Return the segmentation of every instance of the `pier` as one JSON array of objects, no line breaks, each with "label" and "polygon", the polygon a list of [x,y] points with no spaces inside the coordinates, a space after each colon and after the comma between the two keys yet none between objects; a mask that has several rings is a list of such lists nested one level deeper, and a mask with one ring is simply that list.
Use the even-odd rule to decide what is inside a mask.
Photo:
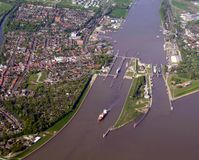
[{"label": "pier", "polygon": [[150,106],[147,111],[138,121],[133,124],[134,129],[135,128],[145,119],[149,112],[151,108]]},{"label": "pier", "polygon": [[114,127],[110,127],[103,135],[103,138],[105,138],[110,132],[113,128]]}]

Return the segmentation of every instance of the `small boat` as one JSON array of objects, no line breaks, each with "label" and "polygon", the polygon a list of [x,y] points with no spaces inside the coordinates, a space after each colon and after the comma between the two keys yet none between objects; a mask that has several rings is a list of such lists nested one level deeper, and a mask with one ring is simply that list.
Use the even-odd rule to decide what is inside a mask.
[{"label": "small boat", "polygon": [[157,34],[156,38],[160,38],[159,34],[158,36]]},{"label": "small boat", "polygon": [[119,68],[116,70],[116,74],[120,74],[119,73],[121,70],[121,68]]},{"label": "small boat", "polygon": [[153,71],[155,75],[157,72],[157,66],[153,66]]},{"label": "small boat", "polygon": [[102,113],[98,116],[98,122],[102,121],[106,116],[108,114],[108,110],[106,109],[104,109]]}]

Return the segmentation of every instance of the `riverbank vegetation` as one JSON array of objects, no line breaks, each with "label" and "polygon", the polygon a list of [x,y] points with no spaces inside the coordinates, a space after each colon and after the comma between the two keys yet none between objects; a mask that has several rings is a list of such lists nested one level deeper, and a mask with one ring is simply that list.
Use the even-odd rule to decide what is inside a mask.
[{"label": "riverbank vegetation", "polygon": [[199,80],[192,80],[177,76],[178,75],[173,75],[171,76],[170,76],[168,80],[171,94],[174,99],[188,94],[192,92],[198,91],[199,89]]},{"label": "riverbank vegetation", "polygon": [[131,5],[134,1],[135,0],[113,0],[114,6],[110,14],[110,16],[117,18],[125,18],[125,16],[126,16]]},{"label": "riverbank vegetation", "polygon": [[29,147],[24,151],[18,154],[15,158],[20,159],[21,159],[27,156],[49,141],[52,138],[65,126],[66,126],[75,115],[78,111],[80,107],[87,95],[92,85],[91,81],[94,81],[96,77],[93,77],[94,79],[88,81],[83,91],[82,92],[81,97],[79,97],[78,101],[74,104],[73,109],[65,116],[60,120],[56,122],[53,126],[48,129],[47,130],[40,133],[39,136],[41,136],[41,139],[36,143]]},{"label": "riverbank vegetation", "polygon": [[145,76],[143,76],[133,79],[131,87],[127,98],[120,116],[115,125],[114,124],[114,128],[118,128],[121,127],[126,124],[134,120],[144,113],[148,110],[149,100],[144,98],[144,88],[146,81]]},{"label": "riverbank vegetation", "polygon": [[[50,130],[53,131],[58,131],[64,123],[69,120],[76,110],[79,102],[90,81],[87,77],[83,77],[77,81],[64,83],[64,82],[49,86],[44,86],[43,84],[39,84],[34,88],[36,93],[32,96],[28,96],[16,97],[10,98],[2,102],[5,109],[14,115],[20,118],[20,120],[23,124],[23,129],[20,135],[27,135],[39,133],[46,130],[55,124],[57,125]],[[6,148],[0,151],[2,155],[12,151],[13,147],[9,152]],[[6,141],[5,136],[8,139],[13,136],[11,135],[4,136],[3,141]]]},{"label": "riverbank vegetation", "polygon": [[110,15],[111,17],[118,18],[125,18],[126,14],[127,16],[128,10],[126,9],[120,8],[116,8],[115,10],[114,8]]},{"label": "riverbank vegetation", "polygon": [[186,10],[187,9],[187,5],[181,1],[182,2],[175,0],[170,1],[172,2],[172,5],[180,9]]}]

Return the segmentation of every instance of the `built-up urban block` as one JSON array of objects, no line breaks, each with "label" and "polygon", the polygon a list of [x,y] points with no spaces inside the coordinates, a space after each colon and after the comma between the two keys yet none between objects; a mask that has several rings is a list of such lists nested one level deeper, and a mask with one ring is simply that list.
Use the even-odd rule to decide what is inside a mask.
[{"label": "built-up urban block", "polygon": [[[65,115],[73,110],[73,106],[87,84],[92,72],[98,70],[101,66],[106,65],[111,60],[112,46],[100,36],[108,30],[119,28],[121,21],[102,15],[97,15],[92,11],[64,8],[52,7],[25,3],[20,5],[8,18],[7,24],[5,26],[5,42],[2,48],[2,55],[0,69],[1,78],[0,79],[1,92],[0,101],[1,99],[0,116],[1,121],[0,126],[1,133],[0,137],[2,140],[0,144],[0,154],[5,156],[12,152],[17,152],[26,148],[35,142],[39,139],[38,133],[47,129]],[[17,134],[22,136],[14,136]]]}]

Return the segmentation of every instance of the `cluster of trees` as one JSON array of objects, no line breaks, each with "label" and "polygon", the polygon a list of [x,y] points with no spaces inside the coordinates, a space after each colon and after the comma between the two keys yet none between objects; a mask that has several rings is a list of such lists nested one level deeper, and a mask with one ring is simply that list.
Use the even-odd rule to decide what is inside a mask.
[{"label": "cluster of trees", "polygon": [[180,63],[176,70],[179,77],[185,78],[193,80],[199,79],[199,55],[197,50],[192,49],[188,47],[186,47],[186,45],[183,41],[183,31],[180,27],[180,25],[176,25],[177,29],[179,33],[177,38],[177,42],[182,56],[183,61]]},{"label": "cluster of trees", "polygon": [[32,23],[28,22],[16,21],[11,21],[9,20],[7,24],[7,27],[5,28],[5,32],[10,31],[17,30],[21,30],[29,32],[37,32],[35,31],[39,30],[40,26],[40,24]]},{"label": "cluster of trees", "polygon": [[113,56],[112,55],[104,54],[101,54],[97,55],[93,55],[93,59],[96,65],[97,64],[103,66],[107,66],[108,65],[112,62]]},{"label": "cluster of trees", "polygon": [[199,79],[199,56],[197,52],[190,50],[186,49],[188,50],[183,49],[182,48],[181,53],[183,57],[183,60],[179,65],[177,68],[177,74],[181,77],[194,80],[195,79]]},{"label": "cluster of trees", "polygon": [[78,80],[69,82],[60,82],[56,84],[48,86],[43,84],[38,86],[33,97],[29,97],[25,96],[21,97],[14,97],[7,100],[3,101],[3,104],[7,110],[14,114],[15,116],[19,117],[20,120],[22,120],[24,125],[23,134],[37,133],[38,132],[45,130],[51,126],[61,118],[71,111],[76,101],[81,94],[82,91],[87,83],[89,78],[87,76]]},{"label": "cluster of trees", "polygon": [[163,21],[165,21],[165,20],[167,16],[167,14],[166,13],[169,6],[169,3],[165,0],[163,0],[161,4],[160,12],[160,16]]},{"label": "cluster of trees", "polygon": [[142,90],[146,80],[145,81],[145,76],[140,76],[142,77],[135,78],[133,82],[134,83],[133,87],[131,91],[132,91],[131,94],[132,98],[136,98],[140,97],[141,93]]},{"label": "cluster of trees", "polygon": [[0,147],[0,155],[5,156],[12,152],[13,153],[19,152],[24,150],[24,148],[25,150],[27,146],[25,146],[23,141],[22,139],[18,139],[16,142],[16,139],[12,139],[12,141],[8,141],[10,142],[3,140],[3,143],[4,141],[6,146],[7,144],[7,148],[5,147]]}]

